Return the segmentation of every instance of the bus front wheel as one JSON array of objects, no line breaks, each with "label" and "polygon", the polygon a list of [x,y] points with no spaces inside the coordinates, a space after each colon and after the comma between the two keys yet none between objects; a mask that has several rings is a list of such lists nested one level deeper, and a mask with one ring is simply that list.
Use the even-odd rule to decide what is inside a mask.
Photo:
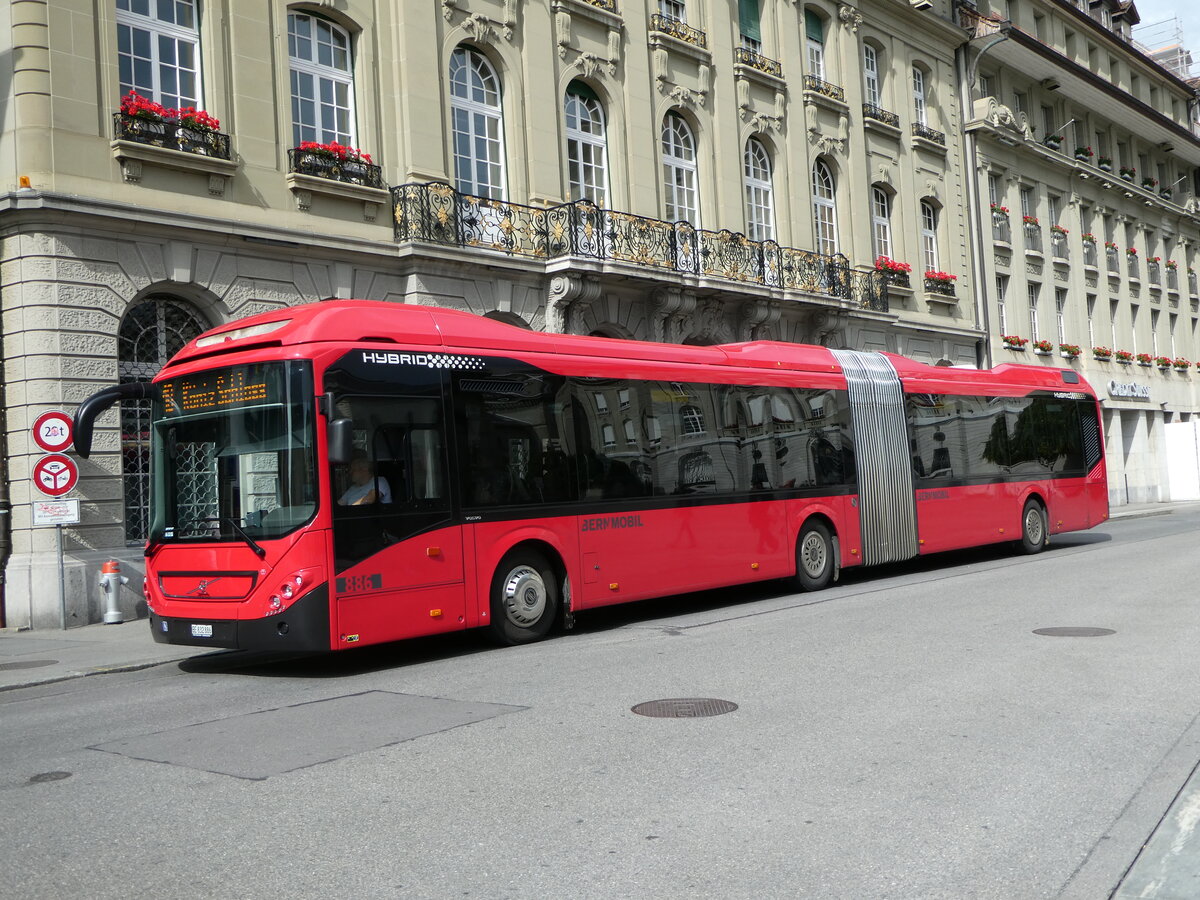
[{"label": "bus front wheel", "polygon": [[1040,553],[1045,547],[1048,539],[1048,522],[1046,513],[1041,504],[1035,500],[1029,499],[1025,504],[1022,516],[1022,533],[1021,546],[1025,553],[1030,554]]},{"label": "bus front wheel", "polygon": [[553,569],[542,555],[532,550],[515,550],[502,560],[493,578],[491,589],[491,634],[501,644],[514,645],[526,643],[543,638],[549,631],[555,619],[559,602],[559,585]]},{"label": "bus front wheel", "polygon": [[796,580],[805,591],[816,591],[824,588],[831,582],[835,566],[834,553],[834,544],[829,529],[820,521],[812,520],[803,525],[797,544],[796,557],[797,568]]}]

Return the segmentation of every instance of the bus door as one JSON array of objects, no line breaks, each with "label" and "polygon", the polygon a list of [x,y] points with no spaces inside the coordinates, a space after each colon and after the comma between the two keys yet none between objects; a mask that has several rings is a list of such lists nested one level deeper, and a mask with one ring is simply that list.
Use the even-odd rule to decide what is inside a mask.
[{"label": "bus door", "polygon": [[464,627],[463,548],[461,526],[453,523],[448,477],[444,408],[440,372],[427,370],[431,383],[420,385],[405,383],[395,394],[334,392],[335,417],[353,420],[354,454],[349,462],[331,466],[332,532],[337,633],[343,643],[387,641]]}]

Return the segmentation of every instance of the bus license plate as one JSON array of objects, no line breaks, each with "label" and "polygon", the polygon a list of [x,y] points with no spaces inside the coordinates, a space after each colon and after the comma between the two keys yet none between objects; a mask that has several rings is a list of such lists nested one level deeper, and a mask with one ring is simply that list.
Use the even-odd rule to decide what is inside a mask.
[{"label": "bus license plate", "polygon": [[191,634],[193,637],[206,638],[211,638],[213,635],[213,626],[210,624],[191,624]]}]

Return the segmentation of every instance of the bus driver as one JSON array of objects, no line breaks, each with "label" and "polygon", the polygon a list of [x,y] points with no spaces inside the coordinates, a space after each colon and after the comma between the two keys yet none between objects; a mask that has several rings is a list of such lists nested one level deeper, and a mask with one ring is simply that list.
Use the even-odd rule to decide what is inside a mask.
[{"label": "bus driver", "polygon": [[357,456],[351,461],[349,470],[351,485],[338,500],[339,505],[366,505],[378,502],[387,504],[392,502],[390,487],[386,478],[374,475],[374,464],[365,457]]}]

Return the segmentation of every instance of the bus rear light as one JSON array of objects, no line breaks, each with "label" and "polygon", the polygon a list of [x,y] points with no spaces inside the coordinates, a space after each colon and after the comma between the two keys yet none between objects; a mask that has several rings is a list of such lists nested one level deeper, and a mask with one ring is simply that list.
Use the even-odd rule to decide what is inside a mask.
[{"label": "bus rear light", "polygon": [[274,614],[282,611],[283,607],[283,603],[281,599],[278,595],[273,595],[270,599],[268,604],[269,610],[269,614]]}]

